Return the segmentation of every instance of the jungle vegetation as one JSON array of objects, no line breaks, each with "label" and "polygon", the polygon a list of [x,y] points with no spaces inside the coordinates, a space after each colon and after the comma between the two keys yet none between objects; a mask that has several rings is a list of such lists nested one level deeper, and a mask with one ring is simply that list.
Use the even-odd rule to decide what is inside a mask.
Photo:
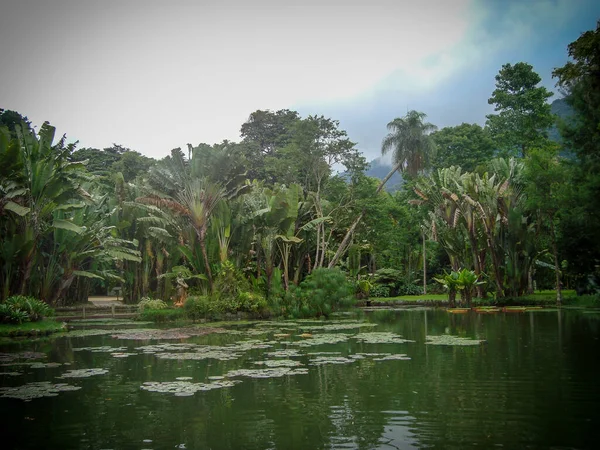
[{"label": "jungle vegetation", "polygon": [[[559,304],[563,286],[589,293],[598,290],[600,250],[600,21],[596,30],[587,31],[567,47],[571,60],[552,72],[569,115],[553,115],[548,91],[531,65],[523,62],[501,66],[488,102],[496,108],[483,126],[468,123],[439,129],[416,110],[390,120],[381,153],[392,155],[393,169],[382,181],[365,175],[367,162],[336,120],[318,115],[303,117],[291,110],[254,111],[240,129],[241,141],[172,149],[169,156],[158,161],[116,144],[107,149],[77,148],[46,122],[36,131],[26,117],[15,111],[0,110],[0,301],[16,295],[36,297],[52,305],[73,304],[120,286],[126,302],[136,303],[143,297],[166,300],[176,296],[175,279],[185,278],[193,304],[188,309],[210,310],[212,304],[228,303],[227,309],[265,310],[299,315],[324,314],[355,296],[387,296],[441,289],[434,279],[461,272],[468,275],[475,298],[519,297],[540,289],[556,289]],[[385,189],[386,181],[400,171],[404,184],[392,194]]]}]

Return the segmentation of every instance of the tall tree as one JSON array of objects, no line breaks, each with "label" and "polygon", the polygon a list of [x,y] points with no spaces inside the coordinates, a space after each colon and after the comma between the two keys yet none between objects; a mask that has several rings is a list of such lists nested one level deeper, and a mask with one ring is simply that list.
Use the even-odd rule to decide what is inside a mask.
[{"label": "tall tree", "polygon": [[488,100],[488,104],[493,104],[497,113],[487,115],[487,126],[501,155],[506,156],[525,156],[529,148],[540,146],[540,142],[547,139],[549,129],[554,121],[550,107],[547,101],[553,94],[542,86],[538,86],[542,78],[534,71],[532,66],[523,62],[513,64],[504,64],[496,77],[496,88]]},{"label": "tall tree", "polygon": [[600,233],[600,21],[598,21],[596,29],[585,32],[575,41],[568,45],[568,53],[572,60],[563,66],[554,70],[553,75],[558,80],[557,84],[566,94],[566,100],[574,112],[574,116],[561,124],[560,129],[564,145],[576,155],[573,178],[569,186],[569,211],[561,216],[561,245],[563,254],[569,262],[570,271],[581,280],[580,289],[586,289],[587,280],[592,276],[596,276],[596,284],[600,279],[600,241],[598,237]]},{"label": "tall tree", "polygon": [[427,115],[424,113],[410,110],[405,117],[395,119],[388,123],[387,127],[390,132],[383,140],[382,145],[382,155],[392,152],[392,160],[396,170],[400,170],[413,176],[428,167],[435,152],[435,146],[434,142],[431,138],[430,134],[438,128],[434,125],[423,121]]},{"label": "tall tree", "polygon": [[441,168],[453,166],[459,166],[465,171],[473,171],[480,165],[492,158],[494,151],[494,144],[491,138],[489,131],[476,124],[463,123],[457,126],[444,128],[431,134],[431,137],[436,145],[436,153],[432,163],[433,168]]},{"label": "tall tree", "polygon": [[[432,140],[430,134],[436,130],[436,126],[423,121],[426,117],[425,113],[410,110],[404,118],[396,118],[387,125],[390,132],[384,139],[382,143],[382,155],[392,151],[393,168],[381,182],[377,189],[376,194],[380,193],[386,183],[396,171],[400,170],[414,176],[427,167],[435,150],[435,145]],[[353,233],[365,214],[365,208],[351,225],[330,262],[329,267],[334,267],[345,252],[350,244]]]}]

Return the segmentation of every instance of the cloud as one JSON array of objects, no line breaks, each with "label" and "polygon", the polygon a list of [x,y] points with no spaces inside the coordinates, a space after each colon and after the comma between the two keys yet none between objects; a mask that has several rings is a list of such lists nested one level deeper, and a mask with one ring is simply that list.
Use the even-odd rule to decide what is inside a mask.
[{"label": "cloud", "polygon": [[[162,1],[86,2],[66,0],[42,4],[12,1],[8,6],[0,37],[2,42],[11,37],[15,47],[1,46],[3,63],[0,74],[6,82],[0,89],[0,102],[3,106],[19,110],[38,123],[48,119],[85,145],[103,147],[115,141],[154,156],[164,155],[174,146],[203,141],[212,142],[238,138],[240,126],[253,110],[287,108],[302,101],[331,102],[358,95],[396,70],[404,70],[425,80],[426,73],[415,71],[421,60],[448,47],[461,38],[468,25],[463,17],[468,0],[382,1],[306,1],[296,6],[277,1],[229,2],[177,2],[177,8]],[[31,33],[20,34],[25,25]]]}]

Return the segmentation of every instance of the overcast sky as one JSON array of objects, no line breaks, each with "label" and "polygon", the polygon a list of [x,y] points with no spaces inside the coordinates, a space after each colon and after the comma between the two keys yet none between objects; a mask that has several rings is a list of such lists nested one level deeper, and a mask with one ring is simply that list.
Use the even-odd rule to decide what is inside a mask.
[{"label": "overcast sky", "polygon": [[566,46],[583,32],[594,28],[600,16],[600,2],[593,0],[344,0],[305,0],[297,3],[283,0],[192,1],[118,0],[2,0],[0,4],[0,107],[19,111],[37,125],[48,120],[80,146],[102,148],[117,143],[157,158],[166,156],[172,147],[239,139],[240,126],[256,109],[297,109],[302,115],[321,114],[337,119],[369,159],[378,156],[386,123],[412,109],[424,111],[438,127],[470,122],[484,123],[495,75],[505,62],[529,61],[549,88],[554,86],[550,70],[567,62]]}]

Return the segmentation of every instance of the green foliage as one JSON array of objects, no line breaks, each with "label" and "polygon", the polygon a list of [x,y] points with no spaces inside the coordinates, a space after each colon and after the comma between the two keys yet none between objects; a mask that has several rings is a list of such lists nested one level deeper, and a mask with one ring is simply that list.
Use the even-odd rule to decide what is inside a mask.
[{"label": "green foliage", "polygon": [[155,309],[146,308],[140,312],[139,316],[140,320],[157,322],[157,323],[174,321],[181,320],[185,319],[185,311],[181,308],[177,308]]},{"label": "green foliage", "polygon": [[143,297],[138,304],[138,312],[142,313],[147,310],[160,310],[167,309],[168,307],[167,303],[161,300],[149,298],[150,297]]},{"label": "green foliage", "polygon": [[440,168],[454,166],[458,166],[467,171],[473,171],[479,166],[491,159],[494,153],[494,143],[489,133],[489,131],[476,124],[470,124],[464,123],[457,126],[444,128],[431,134],[431,137],[436,145],[436,153],[432,163],[433,168]]},{"label": "green foliage", "polygon": [[489,104],[493,104],[497,113],[488,115],[487,126],[502,156],[525,156],[529,149],[538,146],[547,139],[547,131],[554,122],[550,107],[547,101],[553,94],[544,87],[538,85],[541,81],[541,77],[534,71],[532,66],[526,63],[520,62],[515,64],[504,64],[496,78],[496,88],[488,101]]},{"label": "green foliage", "polygon": [[18,296],[12,296],[5,300],[5,305],[6,305],[14,310],[19,310],[23,312],[27,315],[29,321],[36,322],[41,320],[46,317],[50,317],[54,315],[54,309],[52,308],[46,303],[33,297],[17,295]]},{"label": "green foliage", "polygon": [[400,170],[414,176],[414,175],[428,167],[435,150],[435,145],[430,135],[437,127],[429,123],[422,121],[427,117],[425,113],[419,112],[413,110],[408,112],[406,116],[402,118],[397,118],[388,123],[387,127],[390,132],[384,139],[382,145],[382,155],[392,150],[392,160],[394,165],[397,165]]},{"label": "green foliage", "polygon": [[195,321],[200,319],[207,318],[213,313],[217,312],[216,305],[211,301],[210,297],[201,295],[199,296],[189,296],[186,300],[184,304],[184,309],[186,318],[190,319]]},{"label": "green foliage", "polygon": [[345,275],[338,269],[319,268],[314,270],[304,281],[297,286],[291,286],[283,302],[284,314],[295,318],[304,317],[315,317],[326,316],[339,309],[348,307],[354,304],[353,288],[352,284],[348,282]]},{"label": "green foliage", "polygon": [[387,285],[374,284],[370,291],[370,296],[376,298],[385,298],[390,297],[391,287]]},{"label": "green foliage", "polygon": [[19,309],[16,309],[10,305],[3,303],[0,306],[0,323],[4,323],[19,324],[29,321],[29,317],[27,313]]}]

